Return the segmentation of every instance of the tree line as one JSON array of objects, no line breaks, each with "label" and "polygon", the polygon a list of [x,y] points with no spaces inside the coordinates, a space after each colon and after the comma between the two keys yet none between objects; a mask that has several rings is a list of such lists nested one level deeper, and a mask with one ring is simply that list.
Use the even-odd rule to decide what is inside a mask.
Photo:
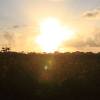
[{"label": "tree line", "polygon": [[[79,98],[80,100],[84,100],[94,99],[100,96],[100,53],[85,52],[87,53],[76,51],[78,52],[68,53],[70,52],[62,53],[57,52],[53,53],[26,53],[28,54],[17,52],[11,52],[9,48],[5,50],[3,49],[0,53],[0,99],[2,98],[8,100],[21,100],[44,99],[50,99],[48,100],[55,99],[62,99],[66,100],[67,99],[71,100],[75,100],[75,98]],[[45,68],[46,65],[46,70]]]}]

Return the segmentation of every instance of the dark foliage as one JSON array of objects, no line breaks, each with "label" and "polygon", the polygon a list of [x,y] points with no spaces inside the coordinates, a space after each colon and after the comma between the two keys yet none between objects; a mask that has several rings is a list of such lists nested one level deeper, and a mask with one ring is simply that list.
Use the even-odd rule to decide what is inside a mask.
[{"label": "dark foliage", "polygon": [[[0,100],[49,100],[54,100],[58,99],[63,100],[91,100],[99,98],[98,100],[100,99],[100,53],[96,54],[90,52],[86,53],[79,52],[69,53],[59,53],[49,54],[43,53],[45,54],[30,53],[26,54],[22,53],[10,52],[0,52]],[[45,66],[49,67],[47,68],[49,69],[45,70]]]}]

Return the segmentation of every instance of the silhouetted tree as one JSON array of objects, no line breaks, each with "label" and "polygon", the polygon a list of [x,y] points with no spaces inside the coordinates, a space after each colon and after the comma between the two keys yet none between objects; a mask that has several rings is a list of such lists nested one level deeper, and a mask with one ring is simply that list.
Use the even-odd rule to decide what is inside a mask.
[{"label": "silhouetted tree", "polygon": [[2,50],[0,51],[4,52],[8,52],[12,49],[9,47],[2,47]]}]

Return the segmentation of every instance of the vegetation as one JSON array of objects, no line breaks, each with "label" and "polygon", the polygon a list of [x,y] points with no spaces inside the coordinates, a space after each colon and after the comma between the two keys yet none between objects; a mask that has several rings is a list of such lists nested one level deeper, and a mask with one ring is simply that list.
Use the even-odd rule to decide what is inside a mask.
[{"label": "vegetation", "polygon": [[72,100],[78,100],[76,99],[83,100],[88,100],[95,99],[99,97],[100,99],[100,53],[95,54],[90,52],[85,53],[81,52],[67,53],[56,53],[58,52],[51,54],[52,53],[47,54],[45,53],[41,54],[37,53],[33,53],[23,54],[25,53],[10,52],[7,48],[7,51],[1,51],[0,54],[0,100],[43,100],[41,99],[49,100],[53,99]]}]

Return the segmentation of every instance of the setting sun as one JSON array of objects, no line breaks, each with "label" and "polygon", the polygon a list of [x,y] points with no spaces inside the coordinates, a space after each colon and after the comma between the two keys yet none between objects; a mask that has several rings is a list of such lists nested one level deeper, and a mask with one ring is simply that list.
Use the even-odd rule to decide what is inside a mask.
[{"label": "setting sun", "polygon": [[59,20],[58,20],[54,18],[48,18],[46,19],[41,22],[40,23],[40,34],[37,38],[36,41],[40,46],[43,51],[48,52],[52,52],[56,51],[63,42],[63,41],[71,39],[73,36],[74,32],[70,29],[65,26],[62,25]]}]

